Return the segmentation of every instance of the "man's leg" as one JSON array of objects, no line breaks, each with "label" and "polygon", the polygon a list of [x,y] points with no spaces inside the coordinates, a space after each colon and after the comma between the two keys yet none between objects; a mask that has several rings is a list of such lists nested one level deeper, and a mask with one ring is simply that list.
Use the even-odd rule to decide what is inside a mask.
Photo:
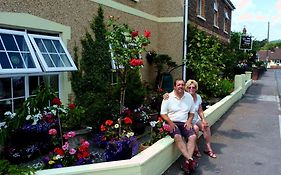
[{"label": "man's leg", "polygon": [[[188,150],[187,151],[188,146],[186,146],[186,144],[181,135],[177,134],[174,136],[174,139],[178,148],[181,152],[182,154],[186,159],[187,160],[192,159],[192,154],[190,154]],[[194,146],[193,149],[194,151]]]},{"label": "man's leg", "polygon": [[190,135],[188,138],[187,147],[188,155],[193,155],[193,153],[195,148],[196,142],[196,138],[197,140],[196,134],[192,134],[194,135]]}]

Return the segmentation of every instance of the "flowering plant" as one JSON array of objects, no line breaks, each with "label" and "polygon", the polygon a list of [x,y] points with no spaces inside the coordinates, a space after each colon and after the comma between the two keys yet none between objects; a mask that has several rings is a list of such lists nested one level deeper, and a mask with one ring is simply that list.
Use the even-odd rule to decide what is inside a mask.
[{"label": "flowering plant", "polygon": [[109,44],[110,42],[110,50],[112,57],[119,72],[120,78],[121,87],[120,94],[120,115],[124,107],[126,87],[126,80],[129,69],[138,69],[143,66],[143,61],[141,55],[145,50],[145,47],[150,43],[149,39],[151,35],[151,32],[147,30],[144,31],[144,35],[139,35],[139,31],[131,29],[128,25],[124,24],[117,24],[117,19],[112,16],[110,16],[108,23],[108,31],[106,37]]},{"label": "flowering plant", "polygon": [[133,122],[131,118],[125,114],[128,114],[125,109],[122,114],[124,118],[120,117],[119,117],[117,121],[111,120],[110,119],[105,121],[100,127],[102,134],[101,138],[101,142],[105,143],[107,144],[103,145],[105,148],[104,156],[106,160],[106,161],[110,161],[121,160],[130,158],[137,153],[137,139],[134,135],[134,132],[132,132],[131,126]]},{"label": "flowering plant", "polygon": [[[61,146],[56,146],[54,149],[48,156],[44,157],[43,161],[44,165],[44,168],[57,168],[71,166],[77,165],[88,164],[93,163],[93,160],[89,151],[89,146],[90,146],[89,142],[85,140],[81,140],[80,142],[80,146],[76,148],[71,148],[69,144],[68,139],[73,137],[77,134],[76,133],[72,131],[71,131],[67,133],[63,135],[63,136],[65,140],[64,144]],[[57,132],[55,129],[51,129],[50,128],[49,133],[53,138],[54,140],[54,144],[57,144],[57,139],[56,141],[57,136]]]},{"label": "flowering plant", "polygon": [[2,146],[4,145],[9,134],[9,130],[10,132],[13,128],[14,129],[13,123],[14,123],[16,119],[15,119],[16,114],[15,113],[11,113],[10,111],[4,113],[4,117],[3,121],[0,121],[0,145]]},{"label": "flowering plant", "polygon": [[166,124],[164,120],[163,121],[162,117],[158,117],[158,120],[156,121],[151,121],[150,123],[151,127],[150,138],[147,142],[144,143],[144,145],[151,145],[161,139],[165,137],[169,134],[171,130],[170,125]]},{"label": "flowering plant", "polygon": [[152,110],[160,111],[161,105],[163,99],[163,95],[168,92],[166,91],[162,88],[158,87],[160,88],[157,88],[155,91],[154,89],[152,94],[154,94],[151,97],[151,107],[154,109]]},{"label": "flowering plant", "polygon": [[[134,134],[131,129],[132,119],[129,117],[124,117],[122,120],[120,117],[119,121],[107,120],[100,126],[100,129],[103,134],[102,141],[116,141],[120,139],[121,138],[127,137],[129,138],[132,136],[134,136]],[[121,130],[121,135],[120,133]],[[122,125],[122,129],[121,127]]]}]

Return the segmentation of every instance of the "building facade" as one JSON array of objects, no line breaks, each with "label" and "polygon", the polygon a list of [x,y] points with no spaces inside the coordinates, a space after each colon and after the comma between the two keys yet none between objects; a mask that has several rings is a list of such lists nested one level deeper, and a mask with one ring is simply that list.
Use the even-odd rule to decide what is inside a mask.
[{"label": "building facade", "polygon": [[[103,6],[105,19],[106,21],[109,16],[119,16],[122,23],[126,23],[133,28],[141,32],[147,29],[152,32],[151,39],[151,43],[146,50],[154,50],[158,53],[163,54],[168,54],[180,65],[182,64],[183,46],[183,30],[184,0],[81,0],[77,1],[69,0],[12,0],[10,1],[0,0],[1,4],[0,9],[0,32],[1,36],[0,57],[0,115],[5,111],[10,110],[14,111],[29,96],[33,94],[33,90],[41,84],[49,84],[54,87],[65,105],[70,100],[71,88],[69,78],[69,71],[75,71],[76,68],[72,61],[73,49],[76,43],[80,47],[80,40],[84,35],[86,30],[90,31],[90,24],[97,12],[99,5]],[[202,30],[221,39],[224,42],[229,42],[231,27],[231,13],[235,8],[230,0],[188,0],[188,21]],[[145,66],[141,69],[142,78],[148,82],[153,82],[155,79],[155,71],[152,66],[145,62]],[[173,76],[181,76],[182,72],[182,68],[180,67],[173,72]],[[7,43],[13,43],[16,49],[9,49]],[[22,43],[26,43],[27,47],[19,47]],[[49,45],[58,46],[54,48]],[[58,60],[63,60],[60,64]],[[12,54],[17,53],[17,56]]]}]

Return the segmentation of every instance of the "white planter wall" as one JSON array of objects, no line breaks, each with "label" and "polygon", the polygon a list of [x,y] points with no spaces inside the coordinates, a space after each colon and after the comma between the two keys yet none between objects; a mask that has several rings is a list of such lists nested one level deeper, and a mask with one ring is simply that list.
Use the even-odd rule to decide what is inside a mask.
[{"label": "white planter wall", "polygon": [[[171,137],[167,136],[154,144],[140,153],[128,160],[116,161],[77,166],[37,171],[35,175],[101,175],[159,175],[166,171],[173,162],[179,158],[180,154]],[[252,82],[250,73],[246,71],[246,74],[238,75],[235,76],[235,89],[232,93],[221,100],[204,111],[204,113],[210,125],[212,125],[236,102],[244,95],[247,89],[251,86]]]}]

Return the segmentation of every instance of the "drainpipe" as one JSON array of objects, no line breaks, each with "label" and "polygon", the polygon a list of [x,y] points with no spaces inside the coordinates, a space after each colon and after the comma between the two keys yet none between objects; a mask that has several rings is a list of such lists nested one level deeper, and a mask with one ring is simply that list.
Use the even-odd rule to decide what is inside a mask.
[{"label": "drainpipe", "polygon": [[183,23],[184,21],[183,29],[184,33],[183,31],[183,63],[182,78],[185,82],[186,80],[186,70],[187,54],[187,32],[188,16],[188,0],[184,0],[184,16],[183,21],[184,19]]}]

